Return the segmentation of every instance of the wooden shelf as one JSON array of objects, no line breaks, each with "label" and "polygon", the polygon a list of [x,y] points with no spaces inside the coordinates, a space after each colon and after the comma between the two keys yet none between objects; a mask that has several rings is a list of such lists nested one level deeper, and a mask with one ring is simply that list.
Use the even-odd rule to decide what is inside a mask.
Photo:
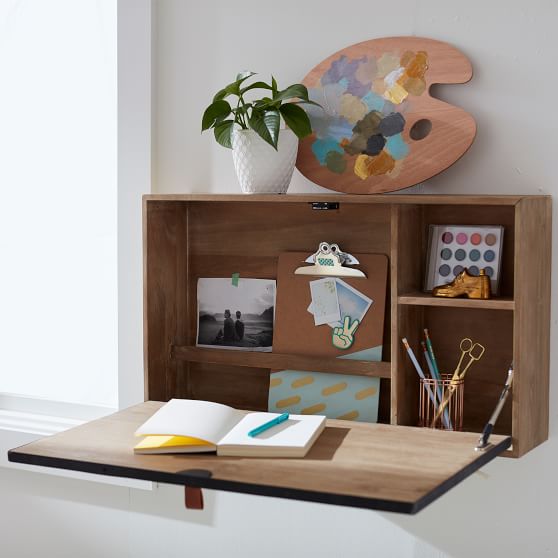
[{"label": "wooden shelf", "polygon": [[435,297],[427,293],[417,291],[408,293],[398,296],[398,303],[403,305],[430,306],[460,308],[489,309],[498,310],[505,310],[512,311],[515,307],[515,301],[510,297],[499,297],[488,300],[481,300],[462,298],[447,298]]},{"label": "wooden shelf", "polygon": [[[142,198],[148,202],[184,202],[189,203],[202,202],[239,202],[253,204],[269,203],[273,204],[294,203],[309,203],[317,201],[351,204],[376,205],[380,204],[387,205],[399,204],[406,205],[448,205],[448,201],[453,205],[457,204],[468,206],[474,205],[489,206],[515,206],[526,196],[520,195],[455,195],[422,194],[418,196],[413,194],[392,194],[388,196],[384,194],[367,195],[343,194],[301,194],[277,195],[268,194],[247,196],[243,194],[222,195],[206,194],[147,194]],[[530,199],[546,199],[548,196],[529,196]]]},{"label": "wooden shelf", "polygon": [[259,352],[246,352],[230,350],[208,349],[189,346],[175,346],[172,353],[176,359],[193,362],[255,368],[278,369],[290,369],[321,372],[329,372],[386,378],[391,378],[391,366],[389,362],[376,362],[341,359],[334,359],[299,355]]}]

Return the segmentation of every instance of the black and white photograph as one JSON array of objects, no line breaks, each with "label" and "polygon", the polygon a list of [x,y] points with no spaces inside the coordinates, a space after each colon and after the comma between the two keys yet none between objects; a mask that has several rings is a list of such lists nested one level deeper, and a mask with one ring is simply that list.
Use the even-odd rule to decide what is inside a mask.
[{"label": "black and white photograph", "polygon": [[197,288],[198,310],[198,323],[197,346],[202,347],[268,352],[272,351],[276,281],[265,279],[245,279],[244,278],[199,278]]}]

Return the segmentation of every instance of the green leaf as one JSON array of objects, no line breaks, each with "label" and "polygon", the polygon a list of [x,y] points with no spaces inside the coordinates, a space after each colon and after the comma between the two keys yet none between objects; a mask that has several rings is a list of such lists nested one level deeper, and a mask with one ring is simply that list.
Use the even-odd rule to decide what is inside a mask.
[{"label": "green leaf", "polygon": [[278,88],[277,83],[273,75],[271,77],[272,92],[272,96],[274,100],[275,99],[278,91]]},{"label": "green leaf", "polygon": [[291,103],[286,103],[281,106],[279,110],[287,125],[295,134],[300,139],[301,139],[311,134],[312,130],[310,120],[305,111],[298,105]]},{"label": "green leaf", "polygon": [[256,74],[255,72],[248,71],[244,71],[239,73],[238,73],[236,77],[236,82],[241,81],[243,81]]},{"label": "green leaf", "polygon": [[216,119],[228,116],[231,112],[231,106],[227,101],[223,100],[218,100],[209,105],[204,112],[202,119],[202,131],[207,130],[215,124]]},{"label": "green leaf", "polygon": [[309,100],[304,100],[300,101],[295,101],[290,104],[307,104],[311,105],[316,106],[323,109],[322,105],[319,104],[319,103]]},{"label": "green leaf", "polygon": [[281,103],[279,102],[274,102],[271,98],[267,97],[264,97],[254,102],[254,106],[262,110],[275,110],[279,107]]},{"label": "green leaf", "polygon": [[213,102],[224,99],[229,93],[227,92],[226,88],[224,88],[217,92],[213,98]]},{"label": "green leaf", "polygon": [[232,132],[234,124],[234,120],[225,120],[214,127],[214,135],[217,142],[221,145],[227,148],[232,148]]},{"label": "green leaf", "polygon": [[214,102],[225,98],[233,94],[238,96],[239,88],[236,82],[232,82],[234,83],[229,84],[223,89],[216,94],[213,99]]},{"label": "green leaf", "polygon": [[240,89],[240,94],[244,94],[246,92],[250,90],[257,89],[261,89],[272,90],[272,87],[266,83],[262,81],[258,81],[244,88]]},{"label": "green leaf", "polygon": [[267,111],[263,112],[259,111],[253,111],[252,116],[249,120],[249,126],[265,141],[275,149],[277,149],[277,144],[279,135],[280,119],[280,115],[278,111]]},{"label": "green leaf", "polygon": [[308,91],[306,87],[302,84],[295,84],[288,87],[284,90],[277,93],[273,100],[286,100],[294,98],[299,98],[306,101],[308,100]]},{"label": "green leaf", "polygon": [[252,103],[247,103],[245,104],[240,106],[234,109],[233,108],[233,113],[235,113],[246,114],[249,109],[252,108]]},{"label": "green leaf", "polygon": [[213,101],[221,100],[230,95],[234,95],[239,96],[240,92],[240,85],[246,80],[252,76],[257,74],[253,72],[244,72],[237,74],[237,79],[222,89],[214,96]]}]

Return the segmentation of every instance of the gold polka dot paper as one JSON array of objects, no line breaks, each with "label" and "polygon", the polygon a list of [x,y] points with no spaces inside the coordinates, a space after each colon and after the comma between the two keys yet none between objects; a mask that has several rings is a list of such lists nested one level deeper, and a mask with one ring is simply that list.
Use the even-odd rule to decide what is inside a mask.
[{"label": "gold polka dot paper", "polygon": [[290,370],[283,370],[271,374],[270,381],[268,408],[270,412],[288,412],[294,414],[317,414],[324,415],[329,418],[367,422],[377,422],[380,379],[368,377],[316,372],[305,372]]}]

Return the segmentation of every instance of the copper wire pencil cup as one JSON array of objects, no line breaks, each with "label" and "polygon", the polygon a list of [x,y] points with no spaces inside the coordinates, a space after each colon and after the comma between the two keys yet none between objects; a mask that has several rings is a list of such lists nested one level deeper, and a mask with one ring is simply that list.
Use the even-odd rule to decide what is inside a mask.
[{"label": "copper wire pencil cup", "polygon": [[[447,411],[446,418],[448,415],[451,428],[444,424],[443,413],[433,424],[433,421],[437,414],[439,406],[443,396],[447,391],[452,381],[452,374],[441,374],[441,381],[430,378],[420,379],[419,414],[419,425],[423,427],[430,427],[440,429],[461,431],[463,427],[464,391],[464,379],[459,379],[453,380],[454,391],[446,407]],[[430,392],[435,394],[436,403],[433,402],[430,396]]]}]

